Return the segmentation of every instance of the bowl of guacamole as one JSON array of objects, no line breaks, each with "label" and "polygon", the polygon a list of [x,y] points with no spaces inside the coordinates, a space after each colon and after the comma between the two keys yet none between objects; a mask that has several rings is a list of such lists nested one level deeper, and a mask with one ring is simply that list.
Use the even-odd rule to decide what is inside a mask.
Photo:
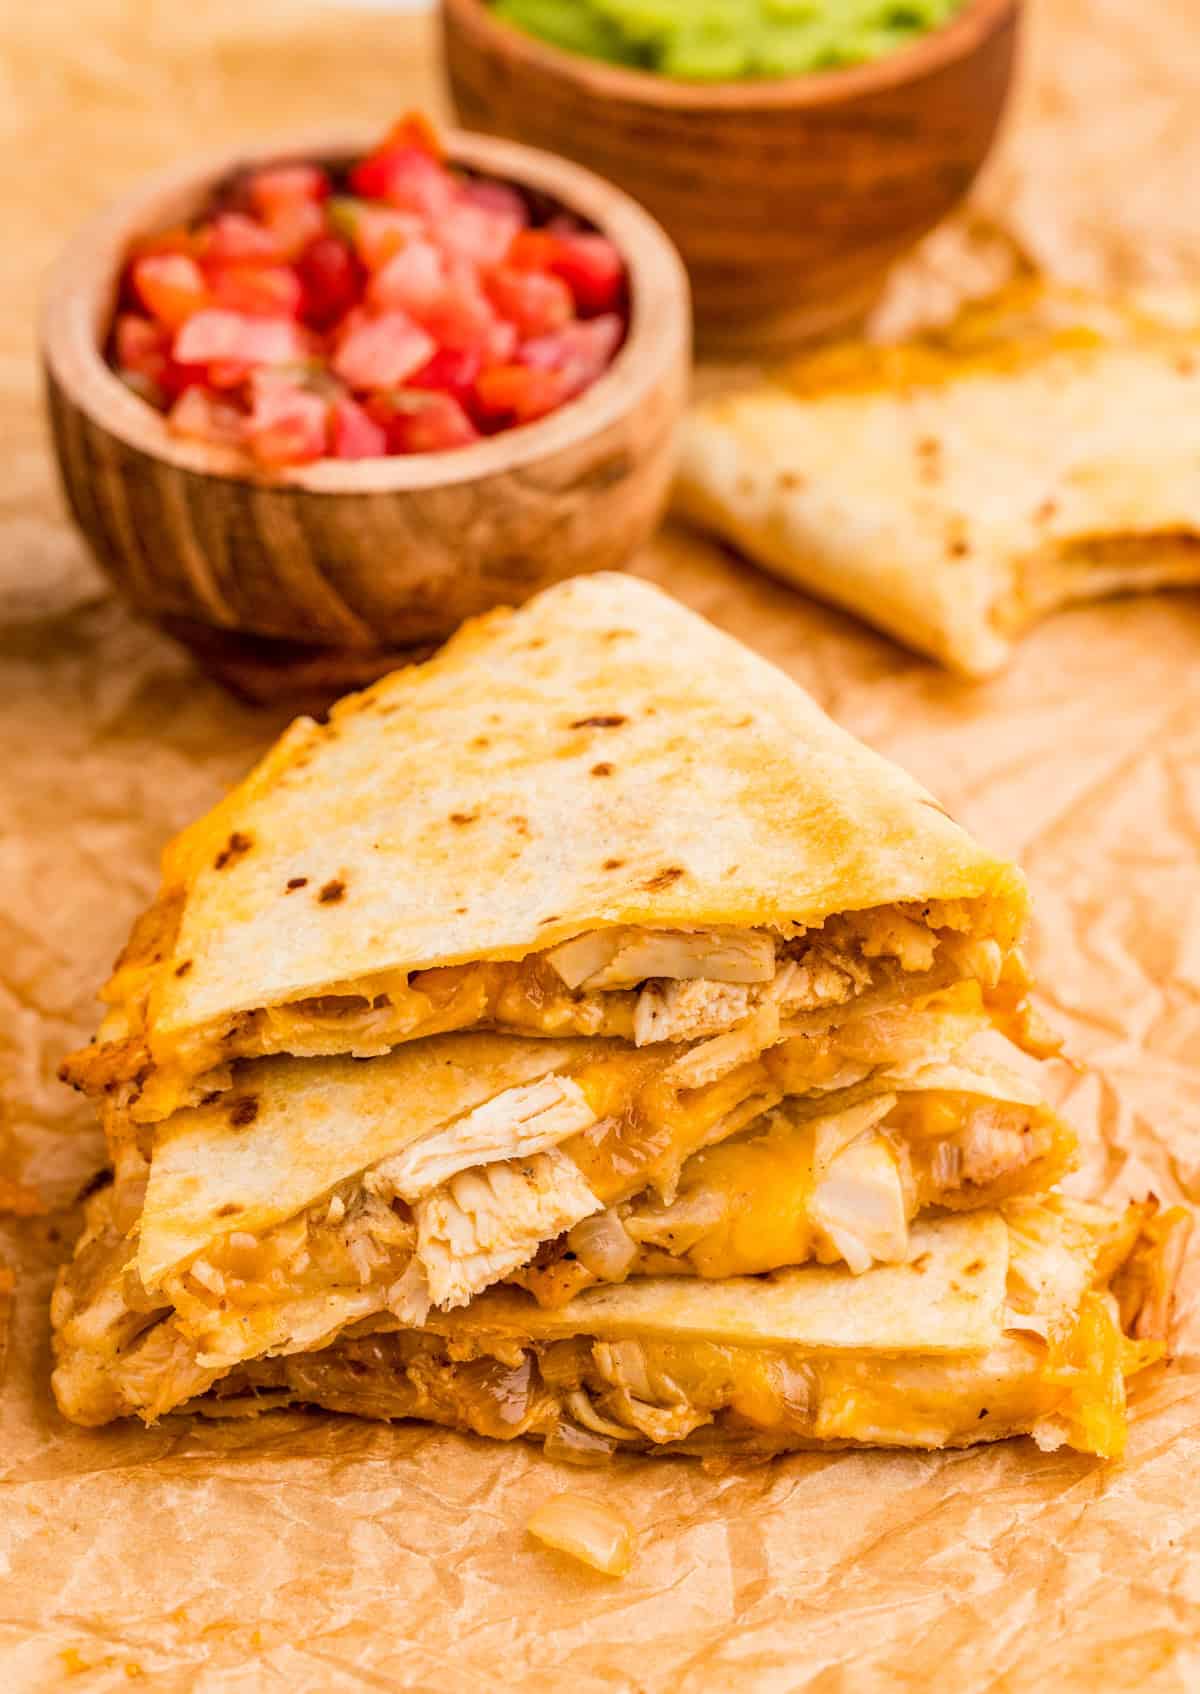
[{"label": "bowl of guacamole", "polygon": [[687,81],[705,83],[799,76],[868,63],[906,46],[949,21],[962,7],[965,0],[493,0],[494,16],[557,48],[609,63]]},{"label": "bowl of guacamole", "polygon": [[441,23],[449,90],[462,125],[565,154],[622,186],[656,216],[680,249],[691,280],[699,345],[736,356],[773,356],[814,336],[857,327],[879,296],[891,267],[961,202],[992,147],[1011,84],[1023,0],[441,0]]}]

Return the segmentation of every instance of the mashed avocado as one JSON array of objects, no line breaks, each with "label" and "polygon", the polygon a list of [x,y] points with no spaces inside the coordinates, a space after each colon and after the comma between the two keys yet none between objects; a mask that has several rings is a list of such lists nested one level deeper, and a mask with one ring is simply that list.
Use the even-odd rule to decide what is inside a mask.
[{"label": "mashed avocado", "polygon": [[585,55],[682,79],[712,81],[788,76],[847,66],[878,58],[945,22],[960,9],[965,0],[495,0],[496,15],[559,47]]}]

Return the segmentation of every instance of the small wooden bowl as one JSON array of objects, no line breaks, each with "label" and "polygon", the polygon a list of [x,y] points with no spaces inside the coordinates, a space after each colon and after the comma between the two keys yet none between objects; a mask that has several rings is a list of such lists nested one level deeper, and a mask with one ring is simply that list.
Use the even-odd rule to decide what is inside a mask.
[{"label": "small wooden bowl", "polygon": [[453,452],[350,462],[328,460],[268,476],[237,452],[172,435],[161,414],[125,388],[103,356],[123,261],[133,238],[196,215],[231,170],[297,156],[341,163],[364,154],[374,138],[342,131],[214,157],[158,176],[91,222],[70,245],[52,278],[42,325],[42,352],[57,456],[70,507],[102,567],[134,607],[193,648],[202,664],[255,699],[287,697],[294,681],[335,693],[394,666],[398,654],[442,640],[465,618],[500,603],[517,603],[541,587],[573,574],[620,567],[653,530],[669,495],[677,423],[686,400],[690,355],[689,287],[678,255],[655,221],[627,196],[575,164],[506,141],[454,132],[443,138],[452,161],[523,187],[580,214],[611,238],[625,257],[632,287],[629,333],[611,368],[585,394],[546,419]]},{"label": "small wooden bowl", "polygon": [[878,296],[889,267],[962,198],[990,149],[1010,83],[1021,0],[970,0],[951,22],[896,53],[860,67],[796,78],[695,85],[570,55],[494,18],[485,0],[442,0],[442,29],[450,89],[458,114],[472,129],[511,136],[569,155],[621,185],[651,210],[675,240],[690,271],[701,343],[719,352],[767,353],[860,320]]}]

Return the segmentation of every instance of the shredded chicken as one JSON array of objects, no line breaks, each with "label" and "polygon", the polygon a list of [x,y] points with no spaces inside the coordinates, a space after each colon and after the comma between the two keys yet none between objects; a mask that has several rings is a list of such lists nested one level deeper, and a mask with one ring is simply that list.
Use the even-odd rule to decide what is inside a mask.
[{"label": "shredded chicken", "polygon": [[664,1077],[672,1087],[682,1090],[698,1088],[716,1081],[743,1063],[753,1059],[776,1042],[779,1036],[779,1013],[773,1005],[764,1005],[743,1025],[691,1049],[671,1065]]},{"label": "shredded chicken", "polygon": [[584,934],[551,950],[545,958],[570,989],[607,990],[630,988],[651,978],[700,979],[731,983],[768,982],[775,973],[775,940],[767,930],[718,929],[658,931],[630,927]]},{"label": "shredded chicken", "polygon": [[597,1120],[578,1084],[568,1078],[549,1076],[534,1083],[508,1090],[375,1166],[363,1180],[369,1191],[387,1198],[398,1196],[412,1204],[464,1170],[506,1159],[526,1157],[558,1145],[575,1133],[591,1127]]},{"label": "shredded chicken", "polygon": [[729,1029],[748,1015],[751,1005],[751,990],[745,985],[723,983],[706,979],[689,980],[661,980],[648,983],[639,994],[634,1016],[634,1041],[638,1047],[661,1041],[690,1041],[716,1035]]},{"label": "shredded chicken", "polygon": [[908,1250],[908,1224],[912,1209],[898,1152],[882,1134],[868,1131],[838,1153],[814,1192],[809,1206],[817,1234],[818,1256],[844,1261],[853,1273],[860,1274],[876,1263],[902,1262]]},{"label": "shredded chicken", "polygon": [[415,1206],[418,1237],[417,1256],[427,1272],[431,1301],[443,1309],[464,1305],[475,1294],[526,1262],[543,1240],[552,1239],[601,1207],[601,1203],[585,1184],[575,1163],[554,1149],[525,1159],[497,1163],[460,1174]]}]

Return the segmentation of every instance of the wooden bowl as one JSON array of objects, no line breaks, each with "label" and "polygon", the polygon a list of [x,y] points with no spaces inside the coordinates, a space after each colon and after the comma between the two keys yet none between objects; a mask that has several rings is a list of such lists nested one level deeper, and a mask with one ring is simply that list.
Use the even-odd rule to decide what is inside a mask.
[{"label": "wooden bowl", "polygon": [[191,646],[204,665],[255,699],[289,694],[291,678],[335,692],[394,666],[398,653],[442,640],[465,618],[499,603],[513,603],[570,574],[620,567],[655,528],[669,493],[677,422],[685,405],[690,359],[690,312],[686,277],[676,251],[653,219],[624,194],[575,164],[506,141],[454,132],[444,138],[452,161],[521,186],[579,213],[611,238],[625,257],[632,287],[629,333],[611,368],[583,395],[548,418],[452,452],[351,462],[327,460],[275,474],[260,472],[239,452],[172,435],[162,415],[123,385],[102,356],[124,258],[134,236],[174,225],[199,211],[230,171],[281,158],[309,157],[339,164],[366,153],[374,137],[341,131],[223,154],[158,176],[91,222],[69,246],[51,280],[42,327],[42,352],[57,456],[70,507],[100,563],[132,605]]},{"label": "wooden bowl", "polygon": [[694,85],[569,54],[493,18],[486,0],[442,0],[442,25],[449,86],[458,115],[473,129],[515,137],[572,156],[625,188],[657,217],[681,250],[692,280],[698,336],[712,350],[743,354],[775,351],[813,335],[847,327],[863,317],[878,295],[889,267],[962,198],[989,151],[1009,89],[1021,0],[970,0],[951,22],[896,53],[860,67],[794,78]]}]

